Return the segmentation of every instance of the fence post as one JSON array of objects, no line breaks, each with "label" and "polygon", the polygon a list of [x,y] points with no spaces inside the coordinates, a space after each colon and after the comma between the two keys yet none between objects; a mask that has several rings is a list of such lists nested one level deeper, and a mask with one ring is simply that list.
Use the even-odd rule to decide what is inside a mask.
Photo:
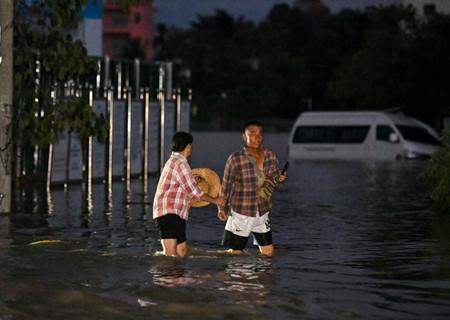
[{"label": "fence post", "polygon": [[126,174],[126,189],[128,193],[130,191],[131,169],[131,135],[132,137],[131,131],[132,117],[131,119],[132,109],[132,88],[127,86],[126,91],[126,99],[127,97],[126,106],[126,161],[126,166],[125,170]]},{"label": "fence post", "polygon": [[122,99],[122,63],[120,62],[119,61],[116,65],[116,71],[115,69],[117,76],[117,99]]},{"label": "fence post", "polygon": [[[48,192],[50,192],[50,189],[53,165],[53,144],[49,144],[48,156],[47,171],[46,190]],[[53,108],[55,108],[56,104],[57,86],[56,82],[53,87],[51,92],[51,96]]]},{"label": "fence post", "polygon": [[112,178],[113,172],[112,174],[113,164],[113,130],[114,114],[113,109],[114,97],[114,89],[111,85],[107,89],[107,109],[109,125],[107,150],[106,155],[107,159],[106,174],[105,172],[106,179],[106,183],[109,189],[112,185]]},{"label": "fence post", "polygon": [[148,178],[148,171],[149,149],[149,119],[150,99],[150,95],[149,88],[145,88],[144,93],[144,115],[143,120],[144,118],[143,135],[144,148],[143,157],[143,172],[144,190],[144,194],[147,194]]},{"label": "fence post", "polygon": [[[160,162],[159,165],[159,175],[161,174],[164,166],[165,154],[165,120],[166,122],[165,115],[165,103],[166,95],[165,89],[167,89],[167,84],[166,63],[159,63],[159,71],[158,84],[157,99],[159,103],[160,107],[160,122],[159,157]],[[166,94],[171,94],[171,91]]]},{"label": "fence post", "polygon": [[[86,185],[87,193],[89,197],[92,193],[92,168],[93,164],[92,151],[92,146],[93,140],[92,136],[88,136],[87,147],[87,152],[86,161],[87,159],[86,168],[86,173],[87,171],[86,179],[87,177]],[[89,98],[89,106],[92,111],[93,107],[93,101],[94,93],[92,85],[89,85],[89,89],[88,94]]]},{"label": "fence post", "polygon": [[176,99],[175,97],[176,105],[176,131],[181,131],[181,112],[182,114],[181,107],[181,89],[179,88],[177,89],[176,90]]},{"label": "fence post", "polygon": [[158,100],[160,107],[160,137],[159,142],[160,146],[159,150],[160,154],[159,153],[160,162],[159,173],[160,175],[162,171],[164,166],[165,154],[165,120],[166,122],[165,115],[165,97],[164,90],[159,88],[158,93]]},{"label": "fence post", "polygon": [[135,95],[135,99],[138,100],[141,92],[140,79],[140,60],[136,58],[134,61],[135,73],[134,71],[135,84],[134,82]]},{"label": "fence post", "polygon": [[102,61],[99,57],[99,59],[97,59],[97,71],[95,81],[95,96],[98,97],[100,96],[101,81],[102,65]]}]

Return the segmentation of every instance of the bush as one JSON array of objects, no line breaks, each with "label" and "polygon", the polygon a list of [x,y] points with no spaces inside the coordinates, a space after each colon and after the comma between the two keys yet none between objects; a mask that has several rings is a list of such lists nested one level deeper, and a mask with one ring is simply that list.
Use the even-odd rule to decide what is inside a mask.
[{"label": "bush", "polygon": [[425,176],[430,185],[431,191],[431,197],[435,206],[439,211],[446,212],[450,212],[450,130],[444,134],[443,144],[444,142],[443,148],[432,157],[430,166],[425,173]]}]

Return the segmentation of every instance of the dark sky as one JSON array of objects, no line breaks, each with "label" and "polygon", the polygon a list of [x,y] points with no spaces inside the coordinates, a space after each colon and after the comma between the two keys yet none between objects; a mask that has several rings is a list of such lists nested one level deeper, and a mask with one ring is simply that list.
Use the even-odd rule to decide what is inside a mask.
[{"label": "dark sky", "polygon": [[[189,27],[191,21],[195,21],[198,14],[207,15],[213,14],[217,8],[224,9],[232,15],[236,17],[241,16],[253,21],[258,22],[264,19],[275,3],[283,3],[292,4],[295,0],[154,0],[157,11],[155,17],[157,23],[164,23],[168,25],[175,25],[181,27]],[[362,9],[369,5],[374,5],[398,3],[398,0],[323,0],[323,3],[330,7],[334,13],[346,7],[357,8]]]}]

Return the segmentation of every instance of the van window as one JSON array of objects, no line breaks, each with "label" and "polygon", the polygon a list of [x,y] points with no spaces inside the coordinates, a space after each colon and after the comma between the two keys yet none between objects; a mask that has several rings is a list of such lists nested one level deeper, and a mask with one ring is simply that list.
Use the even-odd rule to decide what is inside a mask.
[{"label": "van window", "polygon": [[370,126],[300,126],[296,128],[293,139],[293,143],[362,143],[365,139],[370,128]]},{"label": "van window", "polygon": [[441,142],[433,136],[426,130],[420,127],[407,126],[403,125],[396,125],[396,126],[405,140],[436,145],[441,145]]},{"label": "van window", "polygon": [[387,125],[377,125],[376,128],[376,140],[385,141],[390,142],[389,137],[391,133],[395,133],[395,132],[392,127],[391,127]]}]

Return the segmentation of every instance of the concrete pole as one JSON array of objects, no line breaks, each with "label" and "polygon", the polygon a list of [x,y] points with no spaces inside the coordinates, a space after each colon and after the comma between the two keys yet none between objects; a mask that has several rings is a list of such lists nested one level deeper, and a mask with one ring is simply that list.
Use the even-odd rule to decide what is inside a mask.
[{"label": "concrete pole", "polygon": [[[11,116],[13,96],[13,4],[14,0],[2,0],[0,3],[0,25],[1,29],[0,38],[0,104],[0,213],[9,213],[11,210],[11,158],[12,154],[11,141]],[[0,225],[4,223],[0,220]]]}]

